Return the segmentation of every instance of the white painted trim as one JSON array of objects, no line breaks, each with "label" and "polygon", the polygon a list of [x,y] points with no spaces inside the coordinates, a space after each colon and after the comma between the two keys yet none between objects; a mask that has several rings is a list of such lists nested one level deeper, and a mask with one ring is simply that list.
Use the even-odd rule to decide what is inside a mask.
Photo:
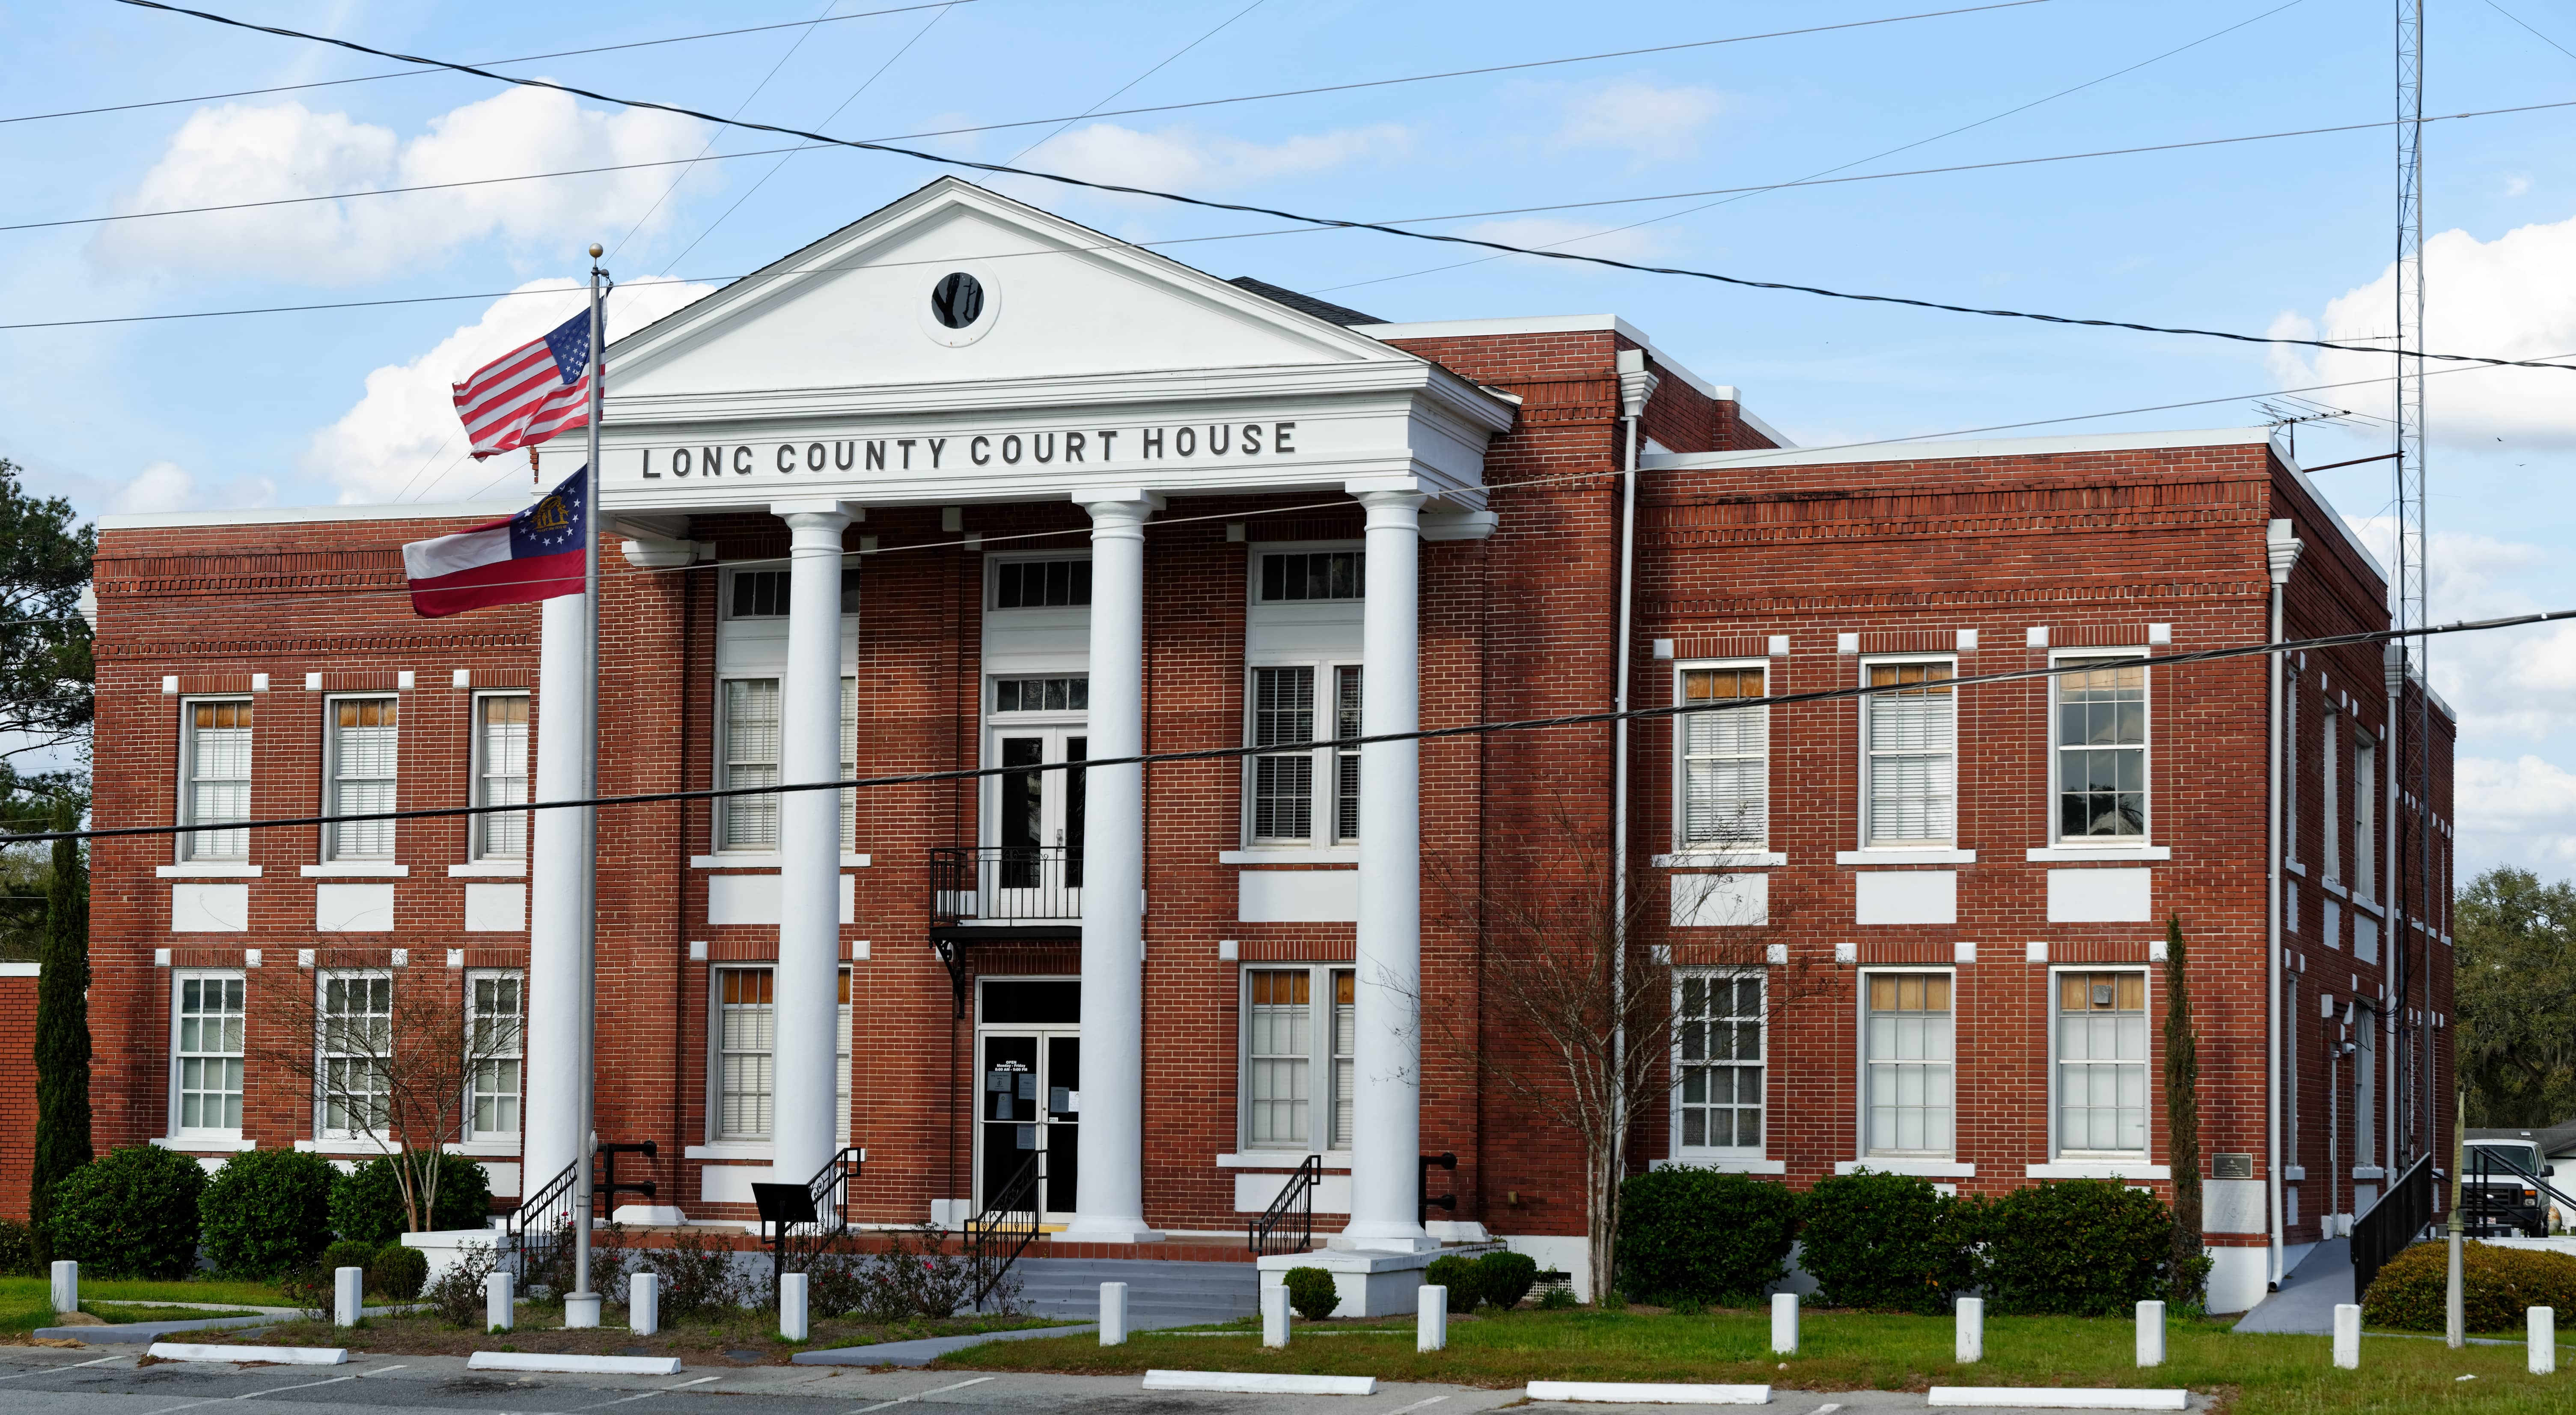
[{"label": "white painted trim", "polygon": [[257,1149],[255,1142],[241,1137],[222,1138],[207,1136],[150,1137],[147,1142],[150,1146],[186,1153],[191,1152],[239,1153]]},{"label": "white painted trim", "polygon": [[447,1142],[440,1147],[446,1153],[482,1158],[499,1158],[516,1157],[522,1155],[522,1145],[516,1138],[504,1141],[481,1141]]},{"label": "white painted trim", "polygon": [[450,877],[524,878],[528,872],[525,858],[512,859],[487,859],[447,866],[446,873]]},{"label": "white painted trim", "polygon": [[1354,864],[1360,860],[1359,846],[1354,845],[1327,847],[1263,847],[1220,851],[1217,862],[1222,865]]},{"label": "white painted trim", "polygon": [[236,863],[208,862],[157,866],[155,872],[157,878],[260,878],[262,866]]},{"label": "white painted trim", "polygon": [[40,976],[40,964],[32,961],[0,961],[0,978],[23,977],[33,978]]},{"label": "white painted trim", "polygon": [[1837,851],[1836,865],[1867,866],[1933,864],[1972,864],[1976,862],[1977,851],[1969,849],[1879,847],[1866,849]]},{"label": "white painted trim", "polygon": [[411,870],[406,865],[363,861],[339,861],[321,864],[309,864],[300,867],[301,876],[309,878],[408,878]]},{"label": "white painted trim", "polygon": [[2027,862],[2136,862],[2169,861],[2171,857],[2170,847],[2148,846],[2086,847],[2080,846],[2058,846],[2028,849],[2024,854]]},{"label": "white painted trim", "polygon": [[1709,1405],[1762,1405],[1770,1403],[1772,1389],[1769,1385],[1600,1382],[1530,1381],[1527,1387],[1528,1400],[1593,1403]]},{"label": "white painted trim", "polygon": [[[1279,1150],[1274,1152],[1251,1151],[1214,1156],[1214,1163],[1218,1168],[1292,1171],[1300,1166],[1310,1151]],[[1327,1170],[1350,1170],[1352,1162],[1350,1152],[1327,1152],[1322,1153],[1320,1168]]]},{"label": "white painted trim", "polygon": [[1797,445],[1793,440],[1747,409],[1738,400],[1736,414],[1741,423],[1760,434],[1782,449],[1794,449]]},{"label": "white painted trim", "polygon": [[1683,1167],[1726,1173],[1766,1175],[1785,1175],[1785,1161],[1726,1155],[1698,1155],[1684,1153],[1650,1161],[1650,1170]]},{"label": "white painted trim", "polygon": [[1466,337],[1542,333],[1614,332],[1641,346],[1654,362],[1711,401],[1741,402],[1736,387],[1712,384],[1659,349],[1645,333],[1617,315],[1606,314],[1531,316],[1440,321],[1402,322],[1349,326],[1355,332],[1381,340]]},{"label": "white painted trim", "polygon": [[771,1143],[738,1142],[685,1146],[683,1159],[769,1163],[775,1160],[775,1146]]},{"label": "white painted trim", "polygon": [[2025,1165],[2025,1178],[2037,1180],[2097,1179],[2102,1180],[2170,1180],[2170,1166],[2140,1162],[2100,1162],[2062,1161],[2054,1163]]},{"label": "white painted trim", "polygon": [[1886,443],[1856,446],[1713,453],[1680,453],[1640,458],[1645,470],[1693,470],[1748,467],[1816,466],[1869,463],[1934,461],[2112,451],[2175,449],[2271,444],[2268,427],[2164,432],[2058,435],[2034,437]]},{"label": "white painted trim", "polygon": [[[572,1354],[475,1351],[469,1358],[469,1370],[500,1370],[590,1374],[616,1374],[646,1376],[679,1375],[683,1365],[678,1357],[595,1356]],[[264,1350],[268,1348],[233,1348],[239,1350]]]},{"label": "white painted trim", "polygon": [[1651,867],[1691,870],[1721,870],[1784,867],[1790,863],[1785,852],[1724,852],[1718,851],[1686,852],[1649,857]]},{"label": "white painted trim", "polygon": [[1928,1178],[1954,1179],[1976,1177],[1976,1166],[1972,1163],[1929,1159],[1883,1156],[1837,1162],[1835,1168],[1836,1175],[1849,1175],[1863,1170]]},{"label": "white painted trim", "polygon": [[[781,868],[779,855],[775,852],[735,852],[709,855],[694,855],[689,858],[689,868],[699,870],[749,870],[774,873]],[[841,868],[867,868],[872,866],[872,854],[843,852],[838,863]]]},{"label": "white painted trim", "polygon": [[411,505],[332,505],[109,514],[98,517],[98,528],[103,531],[223,526],[451,519],[470,517],[501,520],[524,510],[532,502],[492,501]]},{"label": "white painted trim", "polygon": [[1927,1407],[1962,1406],[1992,1408],[2157,1410],[2185,1410],[2189,1408],[2187,1389],[2053,1388],[2044,1387],[1994,1388],[1933,1386],[1926,1396]]},{"label": "white painted trim", "polygon": [[1142,1381],[1143,1390],[1209,1391],[1213,1392],[1316,1395],[1374,1395],[1378,1389],[1375,1376],[1334,1376],[1273,1373],[1221,1373],[1149,1369]]}]

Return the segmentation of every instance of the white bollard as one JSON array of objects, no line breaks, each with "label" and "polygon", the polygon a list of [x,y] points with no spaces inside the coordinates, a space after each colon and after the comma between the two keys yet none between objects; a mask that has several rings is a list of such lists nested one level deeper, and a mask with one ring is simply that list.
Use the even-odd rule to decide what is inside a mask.
[{"label": "white bollard", "polygon": [[1425,1284],[1417,1290],[1417,1352],[1431,1352],[1445,1349],[1447,1332],[1447,1290],[1445,1286]]},{"label": "white bollard", "polygon": [[1800,1337],[1800,1299],[1796,1293],[1775,1293],[1771,1299],[1771,1349],[1774,1354],[1793,1355],[1798,1352]]},{"label": "white bollard", "polygon": [[2339,1304],[2334,1307],[2333,1324],[2333,1365],[2339,1369],[2357,1370],[2359,1365],[2362,1308],[2356,1304]]},{"label": "white bollard", "polygon": [[1982,1326],[1983,1302],[1982,1298],[1960,1297],[1955,1302],[1956,1323],[1955,1360],[1958,1364],[1973,1364],[1982,1360]]},{"label": "white bollard", "polygon": [[78,1263],[74,1260],[56,1260],[51,1265],[51,1292],[52,1310],[57,1313],[77,1312],[79,1305],[79,1286]]},{"label": "white bollard", "polygon": [[2527,1370],[2533,1374],[2552,1374],[2556,1370],[2554,1309],[2545,1305],[2527,1308],[2528,1348]]},{"label": "white bollard", "polygon": [[2164,1363],[2166,1352],[2166,1305],[2163,1301],[2147,1300],[2136,1303],[2136,1364],[2141,1368],[2160,1366]]},{"label": "white bollard", "polygon": [[630,1330],[637,1335],[652,1335],[658,1333],[659,1274],[651,1272],[638,1272],[630,1276],[629,1310]]},{"label": "white bollard", "polygon": [[1261,1293],[1262,1343],[1267,1348],[1284,1348],[1289,1344],[1290,1324],[1290,1305],[1289,1294],[1283,1282],[1278,1286],[1264,1288]]},{"label": "white bollard", "polygon": [[361,1267],[340,1267],[335,1270],[335,1295],[334,1318],[335,1326],[354,1327],[362,1317],[365,1270]]},{"label": "white bollard", "polygon": [[1103,1282],[1100,1286],[1099,1319],[1099,1341],[1102,1346],[1124,1345],[1128,1337],[1128,1284],[1121,1282]]},{"label": "white bollard", "polygon": [[515,1326],[515,1312],[514,1275],[507,1271],[495,1271],[484,1279],[487,1331],[512,1331]]},{"label": "white bollard", "polygon": [[788,1341],[803,1341],[808,1337],[808,1277],[802,1273],[786,1273],[779,1277],[779,1334]]}]

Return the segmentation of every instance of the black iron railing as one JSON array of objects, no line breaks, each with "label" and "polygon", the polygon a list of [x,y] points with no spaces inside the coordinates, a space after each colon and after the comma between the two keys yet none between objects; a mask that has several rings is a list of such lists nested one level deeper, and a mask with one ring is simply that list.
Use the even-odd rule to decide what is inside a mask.
[{"label": "black iron railing", "polygon": [[1036,1151],[994,1196],[986,1208],[966,1223],[962,1241],[974,1289],[966,1310],[977,1311],[1000,1288],[1012,1265],[1039,1233],[1039,1189],[1044,1180],[1044,1151]]},{"label": "black iron railing", "polygon": [[2354,1223],[2350,1244],[2356,1302],[2364,1299],[2380,1267],[2413,1243],[2432,1221],[2433,1178],[2430,1155],[2421,1157]]},{"label": "black iron railing", "polygon": [[1321,1175],[1321,1156],[1310,1154],[1290,1177],[1264,1213],[1249,1225],[1248,1250],[1256,1256],[1277,1253],[1312,1251],[1313,1193]]},{"label": "black iron railing", "polygon": [[934,847],[931,853],[931,922],[934,928],[969,923],[1062,923],[1079,921],[1084,852],[1078,847],[995,846],[991,847]]},{"label": "black iron railing", "polygon": [[514,1279],[523,1289],[540,1277],[555,1273],[556,1248],[569,1239],[576,1209],[580,1161],[576,1159],[522,1202],[507,1221],[505,1236],[515,1268]]},{"label": "black iron railing", "polygon": [[1417,1188],[1417,1222],[1427,1228],[1429,1210],[1437,1206],[1454,1215],[1457,1207],[1457,1197],[1454,1192],[1433,1198],[1428,1193],[1428,1174],[1435,1167],[1454,1172],[1457,1166],[1457,1158],[1453,1151],[1437,1155],[1423,1155],[1419,1157]]},{"label": "black iron railing", "polygon": [[772,1305],[776,1304],[780,1276],[788,1272],[811,1271],[816,1259],[849,1233],[848,1204],[862,1165],[862,1151],[852,1146],[839,1150],[802,1186],[754,1184],[755,1199],[761,1203],[764,1226],[769,1227],[773,1260]]}]

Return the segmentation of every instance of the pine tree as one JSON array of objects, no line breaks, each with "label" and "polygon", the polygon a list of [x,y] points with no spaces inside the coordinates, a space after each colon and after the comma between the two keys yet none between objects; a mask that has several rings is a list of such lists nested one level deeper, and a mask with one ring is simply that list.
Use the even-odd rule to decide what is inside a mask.
[{"label": "pine tree", "polygon": [[2169,915],[2165,975],[2167,1005],[2164,1026],[2165,1058],[2163,1072],[2174,1198],[2172,1208],[2173,1222],[2168,1270],[2171,1301],[2177,1309],[2196,1310],[2205,1298],[2200,1128],[2197,1095],[2197,1039],[2187,982],[2186,945],[2177,916]]},{"label": "pine tree", "polygon": [[[54,845],[45,937],[40,966],[36,1030],[37,1112],[31,1180],[31,1217],[41,1255],[49,1257],[48,1225],[55,1182],[93,1159],[89,1086],[92,1046],[87,1016],[89,885],[79,841],[58,839]],[[68,802],[55,810],[54,830],[78,830],[79,812]]]}]

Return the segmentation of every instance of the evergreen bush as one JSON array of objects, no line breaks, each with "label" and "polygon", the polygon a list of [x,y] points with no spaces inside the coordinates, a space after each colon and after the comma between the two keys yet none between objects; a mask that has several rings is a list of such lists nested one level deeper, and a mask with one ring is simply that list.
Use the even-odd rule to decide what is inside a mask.
[{"label": "evergreen bush", "polygon": [[1289,1270],[1283,1278],[1291,1305],[1299,1316],[1311,1321],[1320,1321],[1329,1318],[1340,1303],[1337,1286],[1331,1273],[1324,1269],[1311,1267],[1300,1267]]},{"label": "evergreen bush", "polygon": [[1979,1277],[1991,1312],[2000,1315],[2126,1316],[2137,1301],[2162,1298],[2169,1284],[2164,1269],[2171,1255],[2172,1214],[2158,1197],[2108,1180],[2073,1180],[2019,1188],[1983,1210]]},{"label": "evergreen bush", "polygon": [[43,1271],[38,1262],[35,1236],[31,1225],[0,1218],[0,1275],[37,1275]]},{"label": "evergreen bush", "polygon": [[[80,841],[64,838],[54,842],[39,973],[33,1062],[36,1080],[36,1118],[30,1167],[30,1217],[36,1264],[73,1254],[52,1248],[53,1208],[61,1181],[94,1159],[89,1088],[93,1049],[87,1014],[89,906],[89,881]],[[51,824],[56,831],[77,831],[81,819],[75,802],[58,801]],[[0,501],[18,500],[5,470],[0,470]]]},{"label": "evergreen bush", "polygon": [[1686,1302],[1748,1302],[1787,1274],[1786,1259],[1798,1228],[1799,1200],[1785,1185],[1743,1175],[1675,1165],[1635,1176],[1623,1183],[1616,1263],[1618,1289],[1632,1299],[1666,1306]]},{"label": "evergreen bush", "polygon": [[356,1239],[341,1239],[327,1245],[315,1265],[323,1276],[327,1287],[339,1269],[345,1267],[366,1268],[380,1245]]},{"label": "evergreen bush", "polygon": [[1434,1258],[1425,1271],[1424,1284],[1445,1287],[1448,1310],[1454,1314],[1465,1314],[1473,1311],[1482,1298],[1473,1261],[1455,1254]]},{"label": "evergreen bush", "polygon": [[259,1149],[237,1154],[212,1176],[199,1201],[202,1240],[209,1260],[225,1275],[262,1281],[311,1263],[331,1238],[330,1198],[337,1171],[320,1155],[289,1149]]},{"label": "evergreen bush", "polygon": [[1499,1250],[1483,1254],[1475,1263],[1480,1298],[1484,1304],[1506,1311],[1515,1307],[1535,1284],[1538,1270],[1534,1260],[1523,1254]]},{"label": "evergreen bush", "polygon": [[[370,1251],[412,1229],[393,1157],[380,1155],[335,1182],[329,1201],[331,1226],[341,1238],[366,1243]],[[442,1152],[438,1157],[439,1175],[429,1227],[433,1230],[479,1229],[487,1227],[490,1210],[489,1182],[480,1164],[465,1156]]]},{"label": "evergreen bush", "polygon": [[[2470,1240],[2463,1247],[2464,1316],[2466,1331],[2523,1333],[2528,1307],[2549,1306],[2562,1315],[2576,1311],[2576,1257],[2554,1252],[2500,1248]],[[2382,1267],[2362,1300],[2364,1322],[2369,1327],[2424,1331],[2445,1331],[2448,1276],[2447,1241],[2413,1244]]]},{"label": "evergreen bush", "polygon": [[366,1262],[368,1288],[393,1301],[408,1302],[418,1297],[427,1283],[428,1265],[426,1254],[419,1250],[405,1246],[397,1240],[380,1247]]},{"label": "evergreen bush", "polygon": [[1803,1266],[1818,1282],[1817,1300],[1824,1305],[1935,1314],[1947,1310],[1950,1296],[1974,1284],[1975,1270],[1971,1247],[1977,1236],[1978,1207],[1941,1194],[1923,1178],[1864,1171],[1821,1179],[1805,1195],[1801,1205]]},{"label": "evergreen bush", "polygon": [[80,1261],[86,1271],[103,1277],[180,1278],[195,1269],[200,1220],[199,1201],[208,1177],[194,1159],[166,1149],[147,1145],[114,1150],[65,1175],[53,1188],[48,1237],[54,1258]]}]

